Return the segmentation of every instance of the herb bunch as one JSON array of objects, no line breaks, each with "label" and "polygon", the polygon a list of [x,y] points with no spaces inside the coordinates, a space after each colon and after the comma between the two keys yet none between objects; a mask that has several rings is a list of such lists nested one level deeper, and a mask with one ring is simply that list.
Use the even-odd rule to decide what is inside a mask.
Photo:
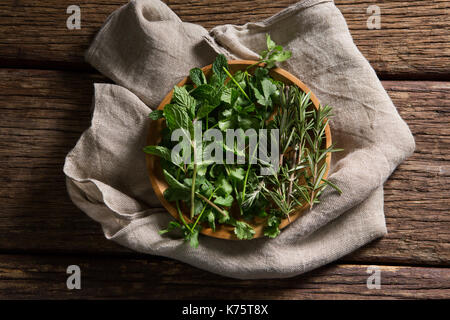
[{"label": "herb bunch", "polygon": [[[168,187],[164,193],[166,200],[175,203],[180,221],[171,221],[166,229],[161,230],[160,235],[178,228],[192,247],[198,247],[198,236],[202,228],[209,226],[214,232],[218,225],[231,225],[238,239],[253,239],[255,232],[250,223],[256,218],[263,219],[265,224],[264,234],[274,239],[280,232],[280,224],[283,218],[288,218],[300,206],[308,205],[312,208],[327,185],[341,192],[339,188],[323,177],[328,167],[325,160],[327,153],[337,151],[333,146],[325,148],[325,131],[332,108],[324,105],[317,109],[312,106],[309,94],[294,86],[289,87],[269,76],[269,69],[291,57],[291,53],[274,43],[267,34],[267,49],[261,53],[261,60],[255,65],[231,75],[225,55],[218,55],[212,66],[212,74],[208,79],[200,68],[195,68],[190,71],[191,84],[174,88],[172,100],[163,109],[151,112],[149,117],[154,120],[165,118],[166,126],[163,130],[161,143],[157,146],[148,146],[143,149],[146,153],[158,156]],[[279,129],[279,166],[268,168],[273,171],[270,175],[258,175],[262,166],[267,167],[267,163],[248,148],[241,149],[236,143],[232,149],[223,143],[223,150],[245,160],[234,164],[216,163],[206,160],[198,154],[208,148],[208,143],[197,138],[194,134],[194,126],[201,121],[203,131],[214,128],[224,133],[229,129],[270,129]],[[171,141],[172,131],[182,129],[190,144],[189,157],[195,160],[190,162],[180,161],[172,162],[171,151],[177,142]],[[183,212],[189,212],[189,219],[185,219]]]}]

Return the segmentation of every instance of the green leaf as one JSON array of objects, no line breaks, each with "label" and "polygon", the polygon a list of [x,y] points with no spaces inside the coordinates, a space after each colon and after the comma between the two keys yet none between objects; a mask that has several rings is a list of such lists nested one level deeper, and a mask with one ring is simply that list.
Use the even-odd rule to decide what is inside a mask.
[{"label": "green leaf", "polygon": [[268,76],[269,70],[265,68],[259,67],[255,70],[255,78],[256,82],[260,82],[260,81]]},{"label": "green leaf", "polygon": [[198,100],[203,100],[210,101],[215,98],[217,90],[216,88],[208,84],[203,84],[194,89],[191,93],[192,97],[193,97]]},{"label": "green leaf", "polygon": [[227,88],[222,91],[221,100],[222,101],[228,104],[233,106],[239,98],[240,92],[238,89],[234,88]]},{"label": "green leaf", "polygon": [[167,182],[170,187],[174,189],[179,189],[182,191],[190,192],[190,188],[185,185],[172,176],[167,170],[163,170],[164,175]]},{"label": "green leaf", "polygon": [[271,56],[271,60],[278,62],[283,62],[291,58],[292,54],[292,52],[290,51],[280,51],[282,52],[277,52],[275,53]]},{"label": "green leaf", "polygon": [[322,181],[333,188],[340,194],[342,194],[342,190],[336,185],[328,180],[324,179],[322,179]]},{"label": "green leaf", "polygon": [[199,163],[197,166],[197,176],[201,176],[202,177],[206,175],[208,166],[211,164],[209,163]]},{"label": "green leaf", "polygon": [[201,213],[204,207],[204,205],[202,201],[203,200],[201,200],[197,198],[195,198],[194,201],[195,202],[194,213],[195,216]]},{"label": "green leaf", "polygon": [[258,103],[264,106],[266,106],[267,105],[267,101],[264,96],[259,90],[258,88],[251,83],[250,82],[250,87],[252,88],[254,95],[257,100]]},{"label": "green leaf", "polygon": [[218,188],[217,193],[221,195],[229,195],[233,190],[232,186],[228,180],[224,175],[220,175],[215,184],[217,188]]},{"label": "green leaf", "polygon": [[153,111],[149,114],[149,118],[153,120],[157,120],[164,117],[164,115],[163,110],[155,110]]},{"label": "green leaf", "polygon": [[175,105],[176,104],[185,109],[192,119],[194,118],[195,112],[196,102],[195,98],[191,96],[185,87],[181,87],[175,86],[174,89],[172,101]]},{"label": "green leaf", "polygon": [[327,163],[325,162],[322,166],[317,177],[317,179],[314,186],[314,190],[316,190],[319,186],[326,171],[327,167]]},{"label": "green leaf", "polygon": [[[209,104],[211,109],[208,113],[213,109],[218,106],[219,106],[221,102],[222,90],[218,89],[211,85],[207,84],[198,87],[191,92],[192,96],[196,98],[198,101],[202,101],[202,106],[207,105]],[[197,118],[199,118],[198,113],[197,114]],[[206,117],[206,114],[202,115]]]},{"label": "green leaf", "polygon": [[215,224],[215,220],[216,218],[214,212],[212,210],[208,210],[207,214],[206,212],[206,217],[208,221],[209,225],[213,230],[215,232],[216,227]]},{"label": "green leaf", "polygon": [[160,230],[158,233],[161,235],[162,235],[171,231],[177,228],[180,228],[181,230],[181,224],[177,221],[171,221],[170,223],[169,221],[168,227],[165,229]]},{"label": "green leaf", "polygon": [[228,104],[231,104],[231,100],[232,88],[226,88],[222,91],[221,100],[222,101]]},{"label": "green leaf", "polygon": [[254,229],[247,223],[242,221],[236,221],[234,231],[237,237],[242,240],[248,240],[252,239],[255,233]]},{"label": "green leaf", "polygon": [[200,229],[199,228],[195,228],[192,232],[188,232],[185,237],[186,240],[189,241],[190,246],[193,248],[197,248],[199,244],[198,238]]},{"label": "green leaf", "polygon": [[232,204],[234,200],[233,196],[231,195],[227,195],[225,198],[220,196],[216,196],[216,198],[213,202],[218,205],[224,206],[226,207],[230,207]]},{"label": "green leaf", "polygon": [[[146,146],[143,150],[145,153],[157,156],[166,160],[172,162],[171,153],[171,152],[168,148],[160,146]],[[181,163],[181,159],[177,153],[175,156],[176,160],[175,158],[176,163]]]},{"label": "green leaf", "polygon": [[260,55],[261,55],[261,59],[260,62],[265,62],[266,64],[265,68],[270,69],[274,67],[276,62],[281,62],[285,61],[290,58],[293,54],[289,51],[285,50],[284,51],[282,46],[278,45],[271,39],[269,34],[267,34],[266,37],[267,50],[263,50]]},{"label": "green leaf", "polygon": [[202,104],[197,113],[197,119],[201,119],[205,117],[217,107],[209,104]]},{"label": "green leaf", "polygon": [[266,78],[261,81],[262,90],[263,90],[264,97],[265,97],[267,101],[273,93],[274,94],[277,90],[277,86],[268,79]]},{"label": "green leaf", "polygon": [[228,70],[229,68],[228,63],[226,58],[223,54],[219,54],[216,58],[213,64],[212,69],[215,75],[216,74],[218,76],[222,84],[224,82],[227,77],[226,72],[225,74],[224,68]]},{"label": "green leaf", "polygon": [[271,51],[275,48],[276,44],[275,43],[271,38],[269,34],[266,34],[266,38],[267,46],[268,50]]},{"label": "green leaf", "polygon": [[264,235],[270,238],[276,238],[280,233],[281,232],[278,226],[269,226],[271,227],[266,227],[264,230]]},{"label": "green leaf", "polygon": [[281,219],[277,216],[275,215],[271,215],[268,219],[267,221],[267,225],[270,227],[277,226],[275,227],[279,227],[280,223],[281,223]]},{"label": "green leaf", "polygon": [[206,84],[207,82],[206,78],[203,72],[200,68],[194,68],[190,70],[190,78],[195,85],[198,86],[203,85],[201,84]]},{"label": "green leaf", "polygon": [[190,200],[190,192],[176,188],[168,187],[164,192],[164,197],[167,201],[172,202],[180,200],[182,201],[186,201]]},{"label": "green leaf", "polygon": [[169,104],[164,107],[164,117],[165,115],[167,125],[171,131],[175,130],[180,128],[189,130],[191,133],[193,126],[192,122],[185,108],[173,104]]},{"label": "green leaf", "polygon": [[202,184],[200,189],[201,193],[207,197],[208,199],[211,196],[214,191],[214,188],[211,182],[207,181],[203,184]]},{"label": "green leaf", "polygon": [[226,119],[224,120],[220,120],[218,125],[220,129],[220,130],[225,131],[228,129],[233,128],[234,124],[234,122],[230,119]]},{"label": "green leaf", "polygon": [[220,214],[219,219],[219,223],[221,223],[221,224],[229,222],[231,219],[231,218],[228,211],[224,210],[221,210],[226,214],[224,215]]},{"label": "green leaf", "polygon": [[245,170],[241,167],[238,168],[230,169],[230,176],[235,179],[239,181],[242,181],[244,179],[245,175]]}]

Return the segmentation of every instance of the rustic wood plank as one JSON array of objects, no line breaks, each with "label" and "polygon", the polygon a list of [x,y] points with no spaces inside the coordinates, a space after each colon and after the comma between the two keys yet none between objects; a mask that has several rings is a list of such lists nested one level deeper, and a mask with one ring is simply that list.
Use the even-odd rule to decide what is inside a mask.
[{"label": "rustic wood plank", "polygon": [[[421,1],[408,1],[396,0],[384,2],[373,0],[352,1],[348,0],[335,1],[347,20],[349,27],[357,45],[382,78],[412,78],[442,80],[450,78],[450,21],[449,17],[450,5],[447,0]],[[67,30],[66,25],[66,9],[69,4],[58,0],[37,1],[33,0],[8,0],[0,3],[0,66],[7,67],[62,68],[90,70],[83,60],[83,53],[102,24],[110,13],[127,1],[121,0],[80,0],[75,3],[81,7],[81,30]],[[264,0],[249,1],[241,0],[193,0],[188,2],[180,0],[166,0],[166,2],[184,21],[198,23],[208,28],[225,23],[242,24],[248,21],[258,21],[274,14],[297,0],[268,1]],[[381,30],[367,30],[367,8],[371,5],[378,5],[381,10]]]},{"label": "rustic wood plank", "polygon": [[[0,255],[0,299],[23,299],[32,298],[67,299],[78,298],[89,299],[112,298],[135,299],[235,299],[245,297],[245,299],[419,299],[450,298],[450,268],[433,268],[390,266],[378,266],[381,277],[381,286],[380,290],[367,288],[367,280],[370,275],[367,271],[368,265],[330,265],[300,276],[289,279],[259,280],[238,280],[226,278],[202,271],[182,263],[164,259],[145,260],[70,256],[42,256]],[[67,270],[68,265],[78,265],[81,270],[81,290],[68,290],[66,286]]]},{"label": "rustic wood plank", "polygon": [[[130,251],[105,240],[98,225],[87,217],[72,204],[66,193],[62,168],[65,155],[74,146],[82,131],[90,125],[90,105],[93,92],[92,82],[104,80],[99,75],[42,70],[32,70],[0,69],[0,197],[2,205],[0,219],[0,252],[68,252],[106,254],[121,254],[132,255]],[[435,265],[450,264],[450,165],[450,117],[450,82],[395,82],[389,81],[383,83],[403,117],[408,123],[416,138],[417,152],[394,173],[385,185],[385,210],[389,235],[347,257],[342,261]]]},{"label": "rustic wood plank", "polygon": [[[450,82],[399,82],[387,81],[382,83],[404,119],[408,124],[416,140],[416,150],[413,156],[404,162],[389,179],[385,185],[385,214],[389,233],[386,237],[363,248],[347,258],[374,262],[378,259],[392,263],[413,263],[417,261],[432,261],[437,264],[448,264],[450,260],[450,130]],[[369,259],[365,254],[371,255]]]}]

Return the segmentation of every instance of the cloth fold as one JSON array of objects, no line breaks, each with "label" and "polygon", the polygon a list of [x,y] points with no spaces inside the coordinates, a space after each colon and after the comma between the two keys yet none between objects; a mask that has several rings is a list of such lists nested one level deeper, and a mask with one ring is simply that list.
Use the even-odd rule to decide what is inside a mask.
[{"label": "cloth fold", "polygon": [[[241,26],[227,25],[215,27],[209,32],[200,26],[183,22],[160,0],[140,0],[131,2],[111,14],[86,53],[86,60],[118,85],[95,84],[94,111],[91,127],[85,131],[73,150],[67,156],[64,168],[68,191],[75,204],[101,225],[107,238],[136,251],[173,258],[221,275],[245,279],[290,277],[310,270],[342,257],[376,238],[386,234],[383,206],[383,184],[395,168],[414,151],[414,139],[368,62],[354,45],[344,18],[332,1],[320,0],[301,1],[266,20]],[[341,197],[330,188],[323,193],[320,203],[289,226],[275,239],[260,238],[248,241],[230,241],[201,236],[199,248],[193,249],[181,239],[157,234],[172,218],[161,206],[153,193],[145,164],[144,148],[149,124],[148,115],[177,82],[188,75],[189,69],[210,64],[218,53],[225,53],[229,59],[258,59],[258,52],[265,48],[265,33],[270,33],[273,40],[293,52],[293,57],[280,65],[305,82],[323,104],[333,105],[335,115],[330,122],[334,142],[346,151],[334,154],[329,179],[343,190]]]}]

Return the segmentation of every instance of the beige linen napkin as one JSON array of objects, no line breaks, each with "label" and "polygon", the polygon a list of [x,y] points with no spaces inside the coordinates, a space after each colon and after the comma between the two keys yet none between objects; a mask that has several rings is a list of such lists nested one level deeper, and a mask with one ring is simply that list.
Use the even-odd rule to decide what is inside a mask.
[{"label": "beige linen napkin", "polygon": [[[226,25],[217,27],[208,32],[198,25],[183,22],[164,4],[157,0],[142,0],[131,2],[113,13],[99,32],[85,56],[87,61],[119,85],[96,84],[92,125],[83,134],[74,149],[68,154],[64,168],[69,195],[78,207],[101,224],[107,238],[136,251],[173,258],[221,275],[244,279],[290,277],[313,269],[346,255],[376,238],[386,234],[383,206],[383,184],[398,164],[413,152],[415,146],[413,137],[369,64],[355,46],[343,17],[332,1],[314,0],[301,1],[266,20],[241,26]],[[334,155],[329,178],[343,190],[341,197],[330,188],[322,195],[320,203],[288,227],[275,239],[264,238],[247,241],[230,241],[200,236],[200,246],[194,250],[178,236],[160,236],[157,231],[165,227],[172,218],[160,205],[153,192],[149,181],[142,149],[145,145],[149,122],[148,113],[155,108],[176,83],[186,76],[190,68],[203,66],[212,62],[217,53],[225,53],[229,58],[258,59],[257,53],[265,47],[265,33],[269,33],[275,41],[293,52],[293,58],[281,66],[306,83],[323,103],[333,105],[335,115],[331,123],[333,140],[346,151]]]}]

